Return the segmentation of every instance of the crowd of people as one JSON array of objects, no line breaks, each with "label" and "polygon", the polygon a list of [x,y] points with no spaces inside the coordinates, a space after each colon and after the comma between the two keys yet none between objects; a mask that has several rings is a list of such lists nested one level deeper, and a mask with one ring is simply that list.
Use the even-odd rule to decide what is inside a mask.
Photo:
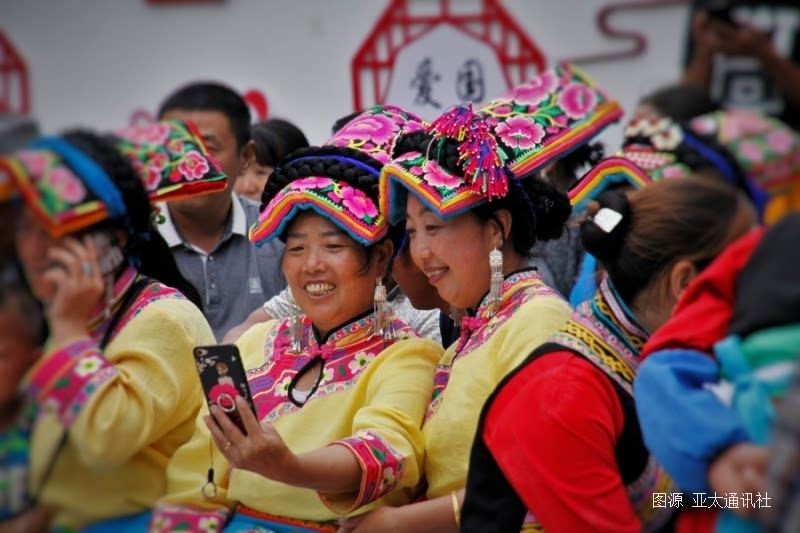
[{"label": "crowd of people", "polygon": [[[733,46],[725,37],[754,40],[752,27],[713,26],[701,12],[692,25],[697,49],[683,82],[646,95],[628,120],[619,146],[605,149],[596,138],[625,114],[619,103],[583,71],[568,63],[550,68],[482,105],[455,105],[429,123],[395,105],[378,105],[341,117],[326,142],[313,146],[294,124],[277,118],[253,126],[244,98],[222,83],[191,83],[165,97],[155,123],[107,132],[71,130],[47,137],[16,127],[0,146],[0,214],[10,229],[0,251],[0,532],[229,532],[800,531],[800,272],[796,267],[800,234],[800,134],[780,119],[756,111],[721,107],[695,77],[709,47]],[[196,348],[232,344],[241,359],[249,395],[236,395],[235,409],[207,402]],[[788,106],[798,101],[800,69],[790,61],[784,64]],[[230,367],[217,362],[221,384],[235,383]]]}]

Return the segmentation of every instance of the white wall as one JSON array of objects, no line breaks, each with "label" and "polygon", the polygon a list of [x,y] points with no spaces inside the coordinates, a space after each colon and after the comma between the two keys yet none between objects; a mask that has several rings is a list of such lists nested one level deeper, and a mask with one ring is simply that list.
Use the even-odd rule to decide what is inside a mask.
[{"label": "white wall", "polygon": [[[351,111],[350,61],[388,0],[225,0],[217,5],[155,7],[142,0],[0,0],[0,28],[7,33],[29,64],[32,88],[32,112],[47,132],[78,124],[102,128],[115,128],[126,124],[134,108],[154,109],[169,91],[190,80],[202,78],[222,80],[243,91],[254,87],[266,91],[272,116],[286,117],[304,128],[312,142],[322,142],[336,118]],[[637,59],[586,65],[586,69],[629,109],[641,94],[677,78],[682,53],[687,8],[681,6],[618,14],[611,19],[616,26],[643,31],[649,38],[649,50]],[[545,53],[549,64],[566,57],[610,50],[629,45],[608,40],[595,28],[595,11],[610,2],[598,0],[504,0],[504,4]],[[618,129],[604,137],[615,143]]]}]

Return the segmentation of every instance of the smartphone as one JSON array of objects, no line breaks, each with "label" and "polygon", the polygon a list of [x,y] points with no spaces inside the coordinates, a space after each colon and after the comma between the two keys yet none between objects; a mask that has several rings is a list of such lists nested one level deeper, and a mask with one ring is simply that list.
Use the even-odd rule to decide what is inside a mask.
[{"label": "smartphone", "polygon": [[106,276],[115,273],[125,260],[124,255],[115,238],[107,232],[103,231],[98,231],[91,234],[91,239],[93,240],[98,257],[101,275]]},{"label": "smartphone", "polygon": [[[113,235],[105,231],[96,231],[88,234],[94,245],[97,253],[100,273],[103,277],[114,275],[122,264],[126,261],[121,248]],[[59,261],[52,261],[47,268],[59,268],[66,271],[68,269]]]},{"label": "smartphone", "polygon": [[213,405],[219,406],[242,432],[246,433],[241,417],[236,404],[236,398],[242,396],[255,416],[256,412],[248,385],[244,368],[237,346],[230,344],[201,346],[194,347],[194,355],[198,373],[209,407]]},{"label": "smartphone", "polygon": [[705,10],[710,20],[714,20],[726,24],[735,28],[739,28],[739,25],[734,18],[732,14],[732,8],[730,2],[727,0],[715,0],[707,3]]}]

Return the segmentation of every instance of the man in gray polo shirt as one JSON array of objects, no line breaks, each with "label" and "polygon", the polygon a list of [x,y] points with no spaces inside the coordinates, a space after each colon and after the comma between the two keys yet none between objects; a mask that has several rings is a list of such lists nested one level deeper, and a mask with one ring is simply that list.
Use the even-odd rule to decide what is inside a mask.
[{"label": "man in gray polo shirt", "polygon": [[227,331],[245,320],[249,313],[286,287],[280,265],[283,245],[276,240],[260,248],[255,247],[247,240],[248,229],[258,218],[258,205],[233,193],[233,184],[245,167],[254,161],[254,150],[250,137],[250,116],[248,107],[242,98],[228,87],[213,83],[195,83],[180,89],[167,98],[159,110],[159,118],[190,120],[197,125],[210,153],[217,159],[228,179],[228,188],[221,192],[169,203],[161,209],[163,216],[158,228],[168,244],[183,275],[196,287],[203,299],[204,313],[217,339],[221,340]]}]

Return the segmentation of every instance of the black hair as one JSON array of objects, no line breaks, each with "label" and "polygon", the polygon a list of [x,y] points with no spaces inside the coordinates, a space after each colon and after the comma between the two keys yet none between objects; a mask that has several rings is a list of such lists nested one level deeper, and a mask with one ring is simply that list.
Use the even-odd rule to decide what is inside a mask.
[{"label": "black hair", "polygon": [[586,172],[598,164],[603,158],[605,152],[602,143],[596,142],[581,145],[569,153],[557,160],[556,164],[564,174],[567,177],[573,182],[579,178]]},{"label": "black hair", "polygon": [[307,138],[301,129],[291,122],[280,118],[272,118],[267,120],[254,127],[262,127],[267,130],[272,132],[279,138],[283,145],[283,154],[287,155],[298,149],[308,147],[309,143]]},{"label": "black hair", "polygon": [[[357,150],[345,147],[325,146],[303,148],[295,151],[273,172],[262,193],[262,211],[279,191],[292,182],[310,176],[326,177],[346,183],[364,193],[377,207],[379,204],[379,181],[375,174],[369,172],[340,158],[348,158],[369,166],[377,172],[381,170],[382,164],[373,158]],[[404,230],[402,226],[392,226],[385,238],[380,241],[391,240],[396,254],[402,241]],[[374,246],[365,246],[366,255],[364,264],[366,269],[373,258]],[[279,237],[284,243],[286,238],[285,233]]]},{"label": "black hair", "polygon": [[232,89],[222,84],[210,82],[200,82],[187,85],[179,89],[166,98],[159,108],[157,117],[162,118],[167,111],[180,109],[188,110],[219,111],[228,118],[232,132],[236,138],[238,149],[242,149],[250,139],[250,126],[251,118],[249,109],[244,99]]},{"label": "black hair", "polygon": [[698,116],[721,109],[720,104],[711,98],[707,90],[690,84],[677,84],[660,88],[640,99],[640,104],[648,104],[654,107],[659,113],[679,123],[684,123]]},{"label": "black hair", "polygon": [[[678,259],[687,259],[694,263],[698,270],[704,268],[728,243],[732,223],[741,207],[746,204],[743,195],[733,187],[710,176],[696,175],[681,179],[667,179],[627,194],[621,189],[603,192],[590,207],[588,219],[582,223],[580,232],[584,248],[599,260],[622,298],[628,305],[665,268]],[[592,220],[601,208],[607,208],[620,214],[622,218],[612,231],[606,232]]]},{"label": "black hair", "polygon": [[352,113],[348,114],[337,119],[333,124],[331,130],[333,134],[337,133],[339,131],[351,121],[362,113],[364,111],[357,111]]},{"label": "black hair", "polygon": [[120,229],[126,232],[128,237],[124,252],[125,258],[138,264],[139,272],[179,291],[202,310],[202,301],[196,288],[182,276],[167,244],[152,224],[150,201],[140,177],[136,172],[129,160],[117,151],[112,137],[102,137],[87,131],[73,130],[62,135],[65,140],[95,161],[107,174],[121,194],[127,211],[124,219],[106,220],[94,226],[89,230]]},{"label": "black hair", "polygon": [[[508,210],[513,218],[509,236],[516,253],[525,258],[530,258],[532,249],[536,242],[556,239],[560,237],[564,230],[566,222],[571,214],[571,206],[566,195],[533,174],[517,178],[509,177],[509,186],[511,190],[503,197],[482,204],[471,210],[481,221],[496,220],[495,213],[500,210]],[[416,132],[399,137],[393,153],[394,157],[410,152],[419,152],[434,158],[443,169],[455,175],[463,176],[463,169],[459,160],[458,142],[449,138],[431,148],[432,136],[423,132]]]},{"label": "black hair", "polygon": [[251,133],[255,146],[255,156],[258,164],[266,166],[276,167],[290,154],[299,149],[308,147],[309,143],[301,130],[289,122],[281,119],[270,119],[252,126]]}]

